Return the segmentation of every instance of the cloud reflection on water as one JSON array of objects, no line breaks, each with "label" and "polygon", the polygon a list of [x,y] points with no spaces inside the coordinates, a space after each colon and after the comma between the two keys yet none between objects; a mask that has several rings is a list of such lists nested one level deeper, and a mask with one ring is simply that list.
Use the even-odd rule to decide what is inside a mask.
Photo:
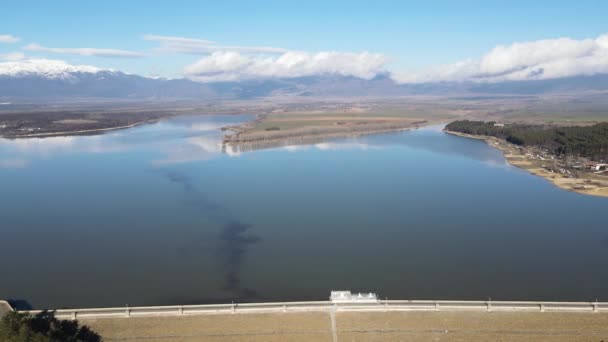
[{"label": "cloud reflection on water", "polygon": [[463,157],[479,161],[488,166],[509,168],[510,166],[498,150],[485,146],[485,142],[466,138],[449,135],[443,132],[443,125],[434,125],[410,131],[364,136],[352,138],[335,139],[313,144],[281,146],[280,150],[291,152],[300,152],[314,150],[327,151],[370,150],[400,147],[422,150],[437,154]]},{"label": "cloud reflection on water", "polygon": [[235,119],[223,120],[217,116],[195,116],[193,117],[180,117],[163,121],[153,124],[140,126],[125,130],[112,131],[103,134],[87,136],[69,136],[39,137],[12,139],[0,139],[0,167],[27,167],[37,160],[46,159],[65,154],[85,153],[110,153],[143,150],[161,151],[162,156],[151,161],[152,165],[161,165],[183,163],[208,160],[223,153],[237,157],[239,153],[230,148],[222,149],[222,133],[220,128],[233,123]]},{"label": "cloud reflection on water", "polygon": [[28,164],[27,160],[23,159],[14,158],[12,159],[0,159],[0,168],[6,168],[4,169],[15,168],[23,168],[27,167]]},{"label": "cloud reflection on water", "polygon": [[118,142],[105,140],[100,136],[70,136],[68,137],[63,136],[59,137],[31,138],[9,139],[0,138],[0,168],[23,168],[28,167],[38,160],[47,160],[59,155],[65,154],[82,153],[91,154],[102,153],[121,152],[127,150],[128,146]]}]

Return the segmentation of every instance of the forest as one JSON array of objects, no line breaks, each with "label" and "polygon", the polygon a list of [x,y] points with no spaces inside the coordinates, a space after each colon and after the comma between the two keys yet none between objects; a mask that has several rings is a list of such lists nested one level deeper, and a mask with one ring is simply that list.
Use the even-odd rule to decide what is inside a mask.
[{"label": "forest", "polygon": [[551,126],[516,124],[498,125],[494,122],[461,120],[452,122],[446,126],[445,130],[475,135],[493,136],[520,146],[544,148],[557,155],[576,155],[588,158],[595,161],[608,161],[608,123],[600,123],[590,126],[553,127]]}]

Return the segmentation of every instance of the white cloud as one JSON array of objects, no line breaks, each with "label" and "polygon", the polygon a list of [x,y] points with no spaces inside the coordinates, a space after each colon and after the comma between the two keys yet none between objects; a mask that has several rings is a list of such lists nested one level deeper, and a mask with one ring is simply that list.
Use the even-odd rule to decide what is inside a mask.
[{"label": "white cloud", "polygon": [[15,43],[19,41],[21,39],[12,35],[7,34],[3,34],[1,35],[0,36],[0,43]]},{"label": "white cloud", "polygon": [[337,74],[371,79],[379,73],[384,72],[387,60],[384,55],[370,53],[324,52],[315,53],[299,51],[291,51],[284,48],[264,46],[241,46],[221,45],[213,41],[207,40],[181,37],[154,35],[144,35],[145,40],[158,42],[160,46],[155,50],[172,53],[201,54],[206,56],[198,61],[184,68],[184,75],[190,79],[203,82],[226,81],[234,81],[259,78],[283,78],[307,76],[321,74]]},{"label": "white cloud", "polygon": [[65,54],[87,56],[107,57],[118,58],[140,58],[145,56],[145,54],[138,52],[123,50],[116,49],[94,48],[56,48],[46,47],[36,44],[30,44],[22,48],[25,50],[40,52],[47,52],[59,54]]},{"label": "white cloud", "polygon": [[471,59],[452,64],[442,66],[420,73],[397,74],[393,77],[398,81],[404,83],[412,83],[442,81],[468,81],[487,82],[546,79],[595,74],[608,73],[608,33],[593,39],[576,40],[568,38],[551,39],[528,42],[517,42],[507,46],[499,45],[479,59]]},{"label": "white cloud", "polygon": [[199,39],[180,37],[156,35],[144,35],[144,40],[160,42],[160,46],[156,50],[158,51],[172,53],[197,54],[208,54],[217,51],[234,51],[248,53],[254,53],[277,54],[284,53],[288,51],[287,49],[277,47],[259,46],[233,46],[219,45],[214,41]]},{"label": "white cloud", "polygon": [[50,78],[59,78],[66,77],[67,73],[75,72],[94,73],[103,70],[92,66],[82,65],[72,65],[60,60],[36,59],[27,59],[29,60],[2,62],[0,62],[0,75],[13,76],[41,75]]},{"label": "white cloud", "polygon": [[26,58],[25,54],[24,54],[20,52],[10,52],[12,53],[0,54],[0,60],[11,61],[18,61],[23,60]]},{"label": "white cloud", "polygon": [[385,70],[386,57],[380,54],[365,53],[322,52],[314,53],[291,51],[275,56],[246,55],[233,51],[218,51],[206,57],[191,65],[185,67],[184,74],[191,79],[204,82],[219,81],[228,81],[261,78],[281,78],[298,77],[322,74],[337,74],[347,76],[354,76],[366,79],[370,79]]}]

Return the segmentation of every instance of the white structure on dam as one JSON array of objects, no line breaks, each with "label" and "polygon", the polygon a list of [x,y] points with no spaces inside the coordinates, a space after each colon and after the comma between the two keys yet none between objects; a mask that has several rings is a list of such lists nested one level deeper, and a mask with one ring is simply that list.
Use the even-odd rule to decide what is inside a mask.
[{"label": "white structure on dam", "polygon": [[351,291],[331,291],[330,296],[330,301],[333,303],[378,303],[378,296],[374,293],[351,293]]}]

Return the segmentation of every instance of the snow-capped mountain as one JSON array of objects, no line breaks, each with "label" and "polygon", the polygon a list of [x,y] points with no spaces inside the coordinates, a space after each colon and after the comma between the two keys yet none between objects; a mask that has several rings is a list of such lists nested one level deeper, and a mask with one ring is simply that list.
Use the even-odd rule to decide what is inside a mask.
[{"label": "snow-capped mountain", "polygon": [[149,78],[108,69],[104,69],[83,65],[72,65],[62,61],[39,59],[0,63],[0,97],[41,98],[80,98],[84,97],[111,98],[181,97],[196,98],[217,97],[218,95],[207,85],[183,79],[173,80]]},{"label": "snow-capped mountain", "polygon": [[50,79],[67,79],[71,77],[73,73],[89,73],[94,74],[103,70],[92,66],[82,65],[75,66],[59,60],[37,59],[29,59],[31,60],[16,61],[0,63],[0,77],[19,77],[38,76]]}]

